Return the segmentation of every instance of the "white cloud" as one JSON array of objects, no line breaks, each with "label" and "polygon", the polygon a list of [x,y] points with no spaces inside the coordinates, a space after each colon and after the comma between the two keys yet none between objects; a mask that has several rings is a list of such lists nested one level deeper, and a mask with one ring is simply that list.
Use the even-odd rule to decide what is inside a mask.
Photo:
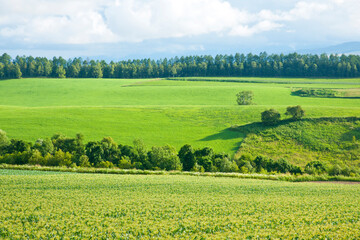
[{"label": "white cloud", "polygon": [[117,40],[117,36],[110,31],[104,21],[103,17],[100,13],[101,7],[104,3],[101,1],[69,1],[71,0],[61,1],[29,0],[20,0],[4,1],[0,0],[0,6],[3,6],[0,10],[0,36],[19,40],[24,42],[39,43],[59,43],[74,44],[85,43],[108,42],[113,42]]},{"label": "white cloud", "polygon": [[302,34],[310,29],[307,25],[301,26],[302,21],[313,22],[310,27],[319,26],[325,35],[344,34],[360,36],[358,29],[360,22],[358,15],[360,8],[360,0],[300,0],[293,3],[293,7],[287,10],[267,9],[259,9],[258,11],[236,8],[229,2],[235,0],[61,0],[0,0],[0,37],[22,42],[37,43],[79,44],[84,43],[137,42],[153,39],[187,37],[213,33],[225,36],[249,37],[266,32],[282,30],[286,33]]},{"label": "white cloud", "polygon": [[232,7],[228,2],[219,0],[155,0],[151,1],[129,0],[117,1],[116,6],[107,9],[105,12],[109,26],[122,40],[129,40],[140,41],[146,39],[163,38],[180,37],[198,35],[214,32],[220,32],[228,30],[240,23],[247,21],[247,15],[246,13]]}]

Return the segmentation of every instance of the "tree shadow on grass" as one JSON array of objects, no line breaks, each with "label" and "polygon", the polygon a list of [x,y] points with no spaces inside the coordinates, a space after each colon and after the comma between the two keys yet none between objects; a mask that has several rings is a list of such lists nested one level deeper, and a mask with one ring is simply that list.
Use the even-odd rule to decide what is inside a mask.
[{"label": "tree shadow on grass", "polygon": [[218,133],[208,136],[202,139],[199,140],[201,141],[205,141],[222,140],[229,140],[231,139],[242,138],[246,136],[240,132],[232,130],[231,128],[226,128]]},{"label": "tree shadow on grass", "polygon": [[[208,136],[200,140],[201,141],[225,140],[240,138],[245,138],[247,135],[252,133],[255,134],[265,131],[269,129],[276,128],[280,126],[285,125],[296,122],[299,123],[304,122],[302,123],[309,122],[315,123],[328,122],[340,122],[355,121],[360,120],[360,118],[354,117],[325,117],[321,118],[307,118],[299,120],[286,119],[282,120],[275,125],[265,125],[260,122],[256,122],[243,125],[239,126],[236,126],[224,129],[218,133]],[[348,133],[354,135],[359,129],[355,129],[353,133]]]},{"label": "tree shadow on grass", "polygon": [[238,139],[241,141],[236,142],[233,147],[232,150],[233,151],[237,151],[242,143],[246,136],[246,135],[238,131],[235,131],[231,128],[227,128],[225,129],[224,129],[218,133],[211,135],[199,140],[200,141],[205,141],[224,140]]}]

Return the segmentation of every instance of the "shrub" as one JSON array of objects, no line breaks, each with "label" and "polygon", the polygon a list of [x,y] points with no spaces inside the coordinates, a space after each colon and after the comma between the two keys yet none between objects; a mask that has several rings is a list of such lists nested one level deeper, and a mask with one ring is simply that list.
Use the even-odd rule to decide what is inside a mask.
[{"label": "shrub", "polygon": [[78,165],[81,167],[91,167],[91,165],[89,161],[89,158],[85,155],[81,155],[79,159]]},{"label": "shrub", "polygon": [[321,174],[326,172],[325,166],[320,162],[318,161],[311,161],[313,162],[309,162],[305,167],[305,172],[309,174]]},{"label": "shrub", "polygon": [[195,164],[191,170],[189,171],[196,172],[205,172],[205,171],[204,167],[196,163]]},{"label": "shrub", "polygon": [[43,157],[40,151],[38,150],[33,150],[31,154],[31,156],[29,160],[29,164],[32,165],[43,165],[41,166],[45,165],[45,162]]},{"label": "shrub", "polygon": [[253,92],[251,91],[243,91],[239,92],[236,96],[237,96],[237,101],[238,105],[250,105],[252,104],[253,96]]},{"label": "shrub", "polygon": [[220,166],[219,167],[220,172],[238,172],[239,170],[238,166],[237,165],[234,161],[231,161],[227,158],[223,158],[221,159],[217,159],[217,162],[218,160]]},{"label": "shrub", "polygon": [[329,175],[334,176],[340,175],[342,174],[342,170],[340,166],[336,164],[337,165],[335,165],[330,169],[329,174]]},{"label": "shrub", "polygon": [[122,169],[131,169],[135,167],[131,164],[131,160],[127,157],[125,157],[127,156],[123,157],[119,160],[118,167]]},{"label": "shrub", "polygon": [[337,96],[337,92],[333,90],[329,89],[310,89],[305,88],[297,90],[296,90],[291,93],[294,95],[295,95],[303,97],[317,97],[328,98],[332,98]]},{"label": "shrub", "polygon": [[269,109],[261,113],[261,118],[262,122],[266,125],[273,125],[277,124],[280,120],[281,116],[279,112],[273,109]]},{"label": "shrub", "polygon": [[108,161],[103,161],[99,162],[96,166],[98,168],[114,168],[114,164]]},{"label": "shrub", "polygon": [[304,118],[305,112],[300,105],[297,106],[291,106],[287,107],[287,111],[286,111],[285,115],[290,115],[292,119],[297,120],[301,119],[303,116]]},{"label": "shrub", "polygon": [[61,149],[57,151],[56,151],[54,155],[55,156],[50,156],[47,161],[47,165],[50,166],[67,166],[69,167],[72,163],[72,156],[71,154],[67,152],[65,154]]}]

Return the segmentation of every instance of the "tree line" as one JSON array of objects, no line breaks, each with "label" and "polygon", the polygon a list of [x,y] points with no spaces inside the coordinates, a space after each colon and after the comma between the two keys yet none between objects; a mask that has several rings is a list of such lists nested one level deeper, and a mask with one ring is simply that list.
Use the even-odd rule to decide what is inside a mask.
[{"label": "tree line", "polygon": [[196,56],[188,56],[176,57],[168,59],[166,58],[158,60],[148,59],[139,59],[107,62],[104,60],[92,60],[79,58],[75,58],[66,60],[61,57],[56,57],[49,59],[42,57],[22,56],[17,56],[13,59],[8,54],[4,53],[0,58],[0,79],[6,79],[27,77],[82,78],[155,78],[178,77],[295,77],[320,77],[343,78],[360,77],[360,55],[326,55],[328,54],[314,55],[308,54],[304,55],[293,53],[285,55],[283,54],[268,54],[264,52],[259,54],[253,54],[217,55],[214,57],[210,55]]},{"label": "tree line", "polygon": [[133,146],[118,144],[110,137],[106,137],[99,141],[91,141],[84,144],[83,134],[77,134],[74,139],[61,134],[55,134],[49,139],[38,139],[33,143],[17,139],[8,139],[5,132],[0,129],[0,163],[19,165],[61,166],[72,167],[86,167],[131,169],[148,170],[164,170],[168,171],[172,170],[202,172],[229,172],[252,173],[288,173],[296,175],[307,173],[308,174],[323,174],[353,176],[360,174],[357,170],[335,166],[327,168],[320,162],[316,161],[308,163],[304,168],[294,165],[283,159],[274,160],[266,157],[260,156],[254,157],[248,154],[244,154],[239,158],[233,159],[228,154],[222,153],[217,153],[210,147],[195,149],[190,145],[186,144],[177,151],[174,147],[167,145],[158,147],[154,146],[149,150],[141,140],[134,140]]}]

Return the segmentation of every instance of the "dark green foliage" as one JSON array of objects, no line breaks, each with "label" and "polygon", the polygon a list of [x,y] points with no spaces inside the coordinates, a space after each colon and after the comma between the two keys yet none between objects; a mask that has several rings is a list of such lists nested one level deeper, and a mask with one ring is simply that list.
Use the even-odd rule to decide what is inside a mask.
[{"label": "dark green foliage", "polygon": [[213,149],[209,147],[206,147],[202,149],[199,149],[195,151],[196,161],[199,165],[203,167],[206,172],[210,172],[215,171],[217,170],[215,166],[214,165],[214,153]]},{"label": "dark green foliage", "polygon": [[27,151],[22,151],[24,152],[16,152],[8,154],[5,154],[1,160],[0,163],[14,164],[19,165],[28,164],[31,156],[31,152]]},{"label": "dark green foliage", "polygon": [[[82,142],[82,135],[78,134],[74,140],[59,134],[53,136],[52,140],[46,139],[47,140],[38,139],[33,146],[29,143],[22,140],[11,139],[4,149],[7,151],[0,154],[0,163],[22,165],[27,164],[31,165],[73,167],[86,167],[109,168],[152,170],[180,170],[204,172],[232,172],[251,173],[255,172],[264,174],[269,173],[288,173],[296,175],[303,174],[302,168],[294,165],[282,158],[275,160],[271,158],[258,155],[255,159],[249,154],[244,154],[239,158],[234,161],[228,154],[222,153],[215,153],[212,148],[208,147],[195,150],[189,145],[184,145],[178,153],[175,148],[168,145],[160,147],[152,147],[149,152],[141,140],[134,140],[134,146],[119,145],[110,137],[104,138],[100,141],[89,142],[84,146]],[[318,161],[312,161],[307,164],[304,171],[309,174],[329,174],[333,176],[343,175],[346,176],[356,176],[360,173],[354,168],[342,165],[333,165],[326,169],[322,162]],[[72,152],[63,151],[66,149],[72,150]]]},{"label": "dark green foliage", "polygon": [[285,115],[290,115],[293,120],[298,120],[304,117],[305,116],[305,112],[300,105],[296,105],[298,106],[291,106],[287,107],[287,111],[286,111]]},{"label": "dark green foliage", "polygon": [[189,171],[195,167],[196,161],[194,149],[189,145],[187,144],[188,145],[184,145],[180,150],[178,155],[182,164],[183,164],[183,170],[185,171]]},{"label": "dark green foliage", "polygon": [[214,153],[213,149],[209,147],[204,147],[206,148],[196,150],[195,152],[195,156],[198,157],[208,157],[212,158],[214,154]]},{"label": "dark green foliage", "polygon": [[26,152],[30,150],[31,146],[31,143],[27,142],[23,140],[12,139],[11,138],[10,143],[6,148],[7,152],[11,154],[12,153],[22,152]]},{"label": "dark green foliage", "polygon": [[89,162],[94,166],[95,166],[102,161],[103,161],[104,150],[103,149],[101,143],[97,142],[88,142],[85,147],[86,149],[86,155],[89,159]]},{"label": "dark green foliage", "polygon": [[300,55],[296,53],[282,55],[262,53],[255,55],[250,53],[246,55],[242,54],[229,55],[203,56],[190,56],[159,60],[143,59],[125,60],[117,62],[94,61],[94,60],[89,61],[78,58],[71,59],[67,61],[61,57],[52,59],[18,56],[13,60],[8,54],[4,53],[0,58],[0,79],[9,78],[32,77],[51,77],[62,78],[66,77],[77,78],[153,78],[176,77],[223,77],[227,76],[242,77],[337,77],[345,78],[354,77],[360,77],[360,56],[354,55],[329,55],[324,54],[320,55]]},{"label": "dark green foliage", "polygon": [[239,92],[236,96],[237,98],[237,101],[238,105],[251,105],[252,103],[253,97],[254,95],[252,91],[243,91]]},{"label": "dark green foliage", "polygon": [[38,150],[44,157],[47,153],[52,154],[54,151],[54,147],[53,142],[49,139],[44,139],[46,140],[41,139],[37,139],[33,147],[33,149],[34,149]]},{"label": "dark green foliage", "polygon": [[328,98],[332,98],[337,96],[337,92],[333,90],[329,89],[308,89],[304,88],[298,90],[292,91],[292,94],[297,96],[306,97],[319,97]]},{"label": "dark green foliage", "polygon": [[121,154],[120,149],[119,151],[118,146],[114,140],[110,137],[107,137],[102,139],[101,143],[103,151],[103,156],[102,158],[107,160],[108,161],[113,163],[114,164],[118,164],[119,160],[120,160],[119,157]]},{"label": "dark green foliage", "polygon": [[212,172],[212,170],[214,170],[212,158],[209,156],[201,156],[197,158],[197,163],[201,166],[203,167],[206,172]]},{"label": "dark green foliage", "polygon": [[135,150],[132,146],[126,145],[119,145],[118,148],[120,150],[121,154],[121,156],[128,157],[130,159],[134,159],[134,160],[138,158],[137,154]]},{"label": "dark green foliage", "polygon": [[329,171],[329,175],[333,176],[337,176],[342,174],[342,168],[337,164],[333,166]]},{"label": "dark green foliage", "polygon": [[262,156],[258,156],[253,160],[255,167],[255,171],[260,173],[264,170],[268,172],[288,173],[297,174],[302,174],[302,171],[300,167],[290,164],[287,160],[283,159],[276,160],[270,159]]},{"label": "dark green foliage", "polygon": [[309,174],[321,174],[326,172],[325,166],[319,161],[311,161],[313,162],[309,162],[305,167],[305,172]]},{"label": "dark green foliage", "polygon": [[273,109],[269,109],[261,113],[261,118],[262,122],[266,125],[276,125],[280,120],[281,116],[279,112]]}]

